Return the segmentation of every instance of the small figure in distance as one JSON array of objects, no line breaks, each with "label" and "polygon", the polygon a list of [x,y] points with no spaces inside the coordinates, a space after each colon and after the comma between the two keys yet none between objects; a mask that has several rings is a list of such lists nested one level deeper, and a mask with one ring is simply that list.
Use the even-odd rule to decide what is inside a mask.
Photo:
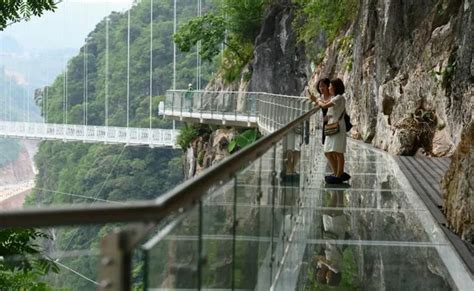
[{"label": "small figure in distance", "polygon": [[189,106],[189,109],[188,107],[190,114],[193,110],[193,91],[194,91],[192,83],[189,83],[188,86],[188,88],[184,95],[185,99],[185,106]]}]

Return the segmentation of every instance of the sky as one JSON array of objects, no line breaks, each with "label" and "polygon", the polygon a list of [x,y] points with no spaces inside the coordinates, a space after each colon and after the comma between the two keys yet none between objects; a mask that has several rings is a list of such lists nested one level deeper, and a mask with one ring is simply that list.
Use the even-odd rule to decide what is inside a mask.
[{"label": "sky", "polygon": [[82,46],[88,33],[93,30],[97,23],[113,11],[126,11],[132,4],[133,0],[66,0],[59,4],[58,9],[54,12],[48,12],[39,17],[35,17],[27,22],[16,23],[10,26],[0,33],[0,36],[6,36],[13,37],[21,46],[27,50],[42,49],[63,49],[68,48],[77,49]]}]

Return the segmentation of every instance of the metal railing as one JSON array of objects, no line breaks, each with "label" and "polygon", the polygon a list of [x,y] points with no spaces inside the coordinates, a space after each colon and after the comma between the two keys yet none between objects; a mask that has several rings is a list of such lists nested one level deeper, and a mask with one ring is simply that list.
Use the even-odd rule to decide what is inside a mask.
[{"label": "metal railing", "polygon": [[[86,207],[82,206],[58,207],[43,209],[28,209],[21,211],[6,212],[0,213],[0,228],[23,227],[49,227],[111,223],[125,223],[139,222],[135,226],[109,234],[102,240],[101,247],[100,272],[99,288],[103,290],[131,290],[131,279],[132,253],[140,242],[156,228],[157,224],[167,219],[200,207],[202,212],[202,200],[230,180],[237,181],[237,173],[269,151],[275,153],[277,143],[281,144],[282,140],[288,136],[294,136],[297,130],[303,130],[300,134],[309,134],[308,129],[301,125],[318,110],[314,108],[299,116],[295,115],[310,107],[309,103],[301,100],[285,103],[270,111],[265,111],[262,105],[276,102],[276,98],[287,98],[267,96],[260,98],[261,102],[260,108],[263,118],[262,123],[268,131],[275,130],[250,146],[229,157],[218,164],[206,170],[200,175],[183,183],[171,191],[152,201],[137,202],[124,205],[97,204]],[[285,120],[291,121],[283,127]],[[274,115],[275,121],[269,118]],[[274,174],[272,179],[277,178]]]},{"label": "metal railing", "polygon": [[161,115],[183,119],[187,118],[197,120],[202,123],[210,121],[217,121],[223,124],[247,124],[247,126],[258,126],[260,130],[269,133],[285,125],[310,108],[310,105],[307,98],[303,97],[257,92],[215,91],[204,91],[168,90]]},{"label": "metal railing", "polygon": [[154,147],[175,147],[178,131],[169,129],[155,129],[145,128],[92,126],[65,124],[15,122],[0,121],[0,136],[24,138],[47,139],[56,140],[113,143],[117,143],[131,145],[148,145]]}]

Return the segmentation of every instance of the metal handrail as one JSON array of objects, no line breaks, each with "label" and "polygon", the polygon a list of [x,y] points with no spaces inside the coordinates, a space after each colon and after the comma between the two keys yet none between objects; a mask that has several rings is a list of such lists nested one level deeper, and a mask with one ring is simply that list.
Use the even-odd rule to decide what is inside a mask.
[{"label": "metal handrail", "polygon": [[[258,92],[238,91],[219,91],[199,90],[192,90],[193,93],[205,93],[226,94],[231,94],[229,93],[236,94],[247,94],[245,95],[253,94],[257,94],[271,96],[284,97],[294,99],[298,99],[307,100],[308,98],[304,96],[298,96],[290,95],[278,94],[263,92]],[[189,90],[176,89],[178,90],[169,90],[166,92],[171,92],[184,93],[188,91]]]},{"label": "metal handrail", "polygon": [[124,205],[97,204],[90,206],[53,207],[45,209],[27,209],[19,211],[8,211],[0,213],[0,228],[23,227],[36,227],[82,225],[124,222],[159,222],[169,215],[177,211],[182,211],[193,206],[206,194],[206,190],[217,183],[229,180],[240,169],[261,156],[291,131],[316,112],[319,108],[315,107],[292,121],[285,126],[264,137],[248,147],[231,156],[219,163],[207,169],[200,175],[182,183],[172,190],[154,200],[131,203]]}]

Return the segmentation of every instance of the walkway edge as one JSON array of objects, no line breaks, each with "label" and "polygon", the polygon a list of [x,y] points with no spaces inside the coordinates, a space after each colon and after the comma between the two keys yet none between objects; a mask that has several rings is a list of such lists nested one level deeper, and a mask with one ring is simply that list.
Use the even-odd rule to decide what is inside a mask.
[{"label": "walkway edge", "polygon": [[[431,215],[433,220],[437,222],[439,239],[448,242],[456,257],[461,262],[460,266],[464,266],[466,270],[455,270],[449,269],[450,274],[453,278],[457,277],[462,281],[454,280],[457,282],[466,282],[467,285],[457,286],[460,290],[471,290],[474,283],[474,257],[465,242],[447,228],[443,222],[440,222],[440,217],[445,218],[443,213],[441,211],[433,202],[429,197],[424,197],[416,192],[392,154],[374,147],[372,144],[368,144],[361,141],[350,138],[347,141],[354,143],[383,155],[391,165],[392,170],[393,170],[396,177],[399,178],[402,189],[407,193],[407,197],[416,197],[418,201],[411,201],[414,202],[422,202],[423,207],[428,209]],[[447,254],[438,249],[438,253],[447,266],[453,266],[453,265]],[[421,220],[426,232],[430,233],[426,224],[430,222],[426,218]]]}]

